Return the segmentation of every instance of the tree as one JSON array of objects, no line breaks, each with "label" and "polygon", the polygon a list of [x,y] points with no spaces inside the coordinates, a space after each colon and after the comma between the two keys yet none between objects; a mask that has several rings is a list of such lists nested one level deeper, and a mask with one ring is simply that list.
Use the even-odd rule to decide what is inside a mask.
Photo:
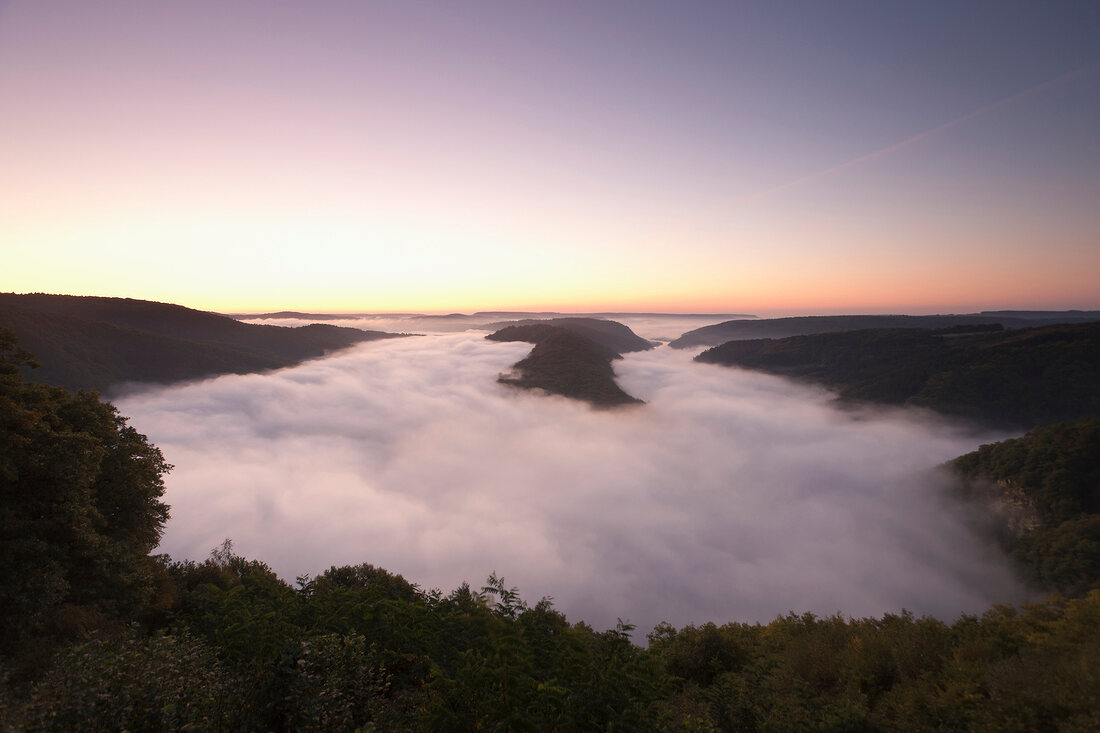
[{"label": "tree", "polygon": [[70,393],[63,389],[27,382],[20,369],[34,366],[29,354],[18,347],[13,333],[0,328],[0,640],[0,651],[8,651],[19,640],[47,633],[64,635],[100,624],[104,620],[133,618],[149,597],[154,563],[148,554],[158,543],[169,511],[163,501],[163,475],[170,470],[160,451],[94,392]]}]

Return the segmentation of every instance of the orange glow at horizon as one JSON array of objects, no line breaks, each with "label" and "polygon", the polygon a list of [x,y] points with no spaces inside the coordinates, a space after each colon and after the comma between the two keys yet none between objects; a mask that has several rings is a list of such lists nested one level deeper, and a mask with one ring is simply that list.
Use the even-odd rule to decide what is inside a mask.
[{"label": "orange glow at horizon", "polygon": [[[0,96],[11,109],[0,117],[0,289],[141,298],[218,311],[437,312],[488,310],[782,314],[837,312],[960,312],[999,308],[1100,309],[1100,146],[1100,75],[1088,61],[1097,35],[1075,14],[1032,9],[1027,23],[955,25],[935,52],[907,29],[943,23],[915,4],[851,24],[823,6],[802,9],[815,23],[793,25],[769,4],[702,4],[691,14],[658,5],[605,12],[596,4],[453,8],[454,4],[349,3],[318,10],[303,4],[158,2],[156,12],[135,15],[123,6],[60,0],[64,13],[29,0],[12,0],[0,14]],[[1057,43],[1031,46],[1041,25]]]}]

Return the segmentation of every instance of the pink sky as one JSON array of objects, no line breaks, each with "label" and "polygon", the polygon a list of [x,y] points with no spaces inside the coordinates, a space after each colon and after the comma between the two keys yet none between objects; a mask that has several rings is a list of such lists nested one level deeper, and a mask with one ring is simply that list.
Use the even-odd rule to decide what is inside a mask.
[{"label": "pink sky", "polygon": [[0,2],[0,234],[5,256],[0,289],[147,298],[224,311],[557,309],[790,313],[1100,307],[1100,69],[1095,48],[1100,19],[1089,3],[1063,3],[1053,9],[1006,2],[994,18],[978,4],[930,2],[903,8],[858,3],[626,4],[491,2],[462,3],[60,2]]}]

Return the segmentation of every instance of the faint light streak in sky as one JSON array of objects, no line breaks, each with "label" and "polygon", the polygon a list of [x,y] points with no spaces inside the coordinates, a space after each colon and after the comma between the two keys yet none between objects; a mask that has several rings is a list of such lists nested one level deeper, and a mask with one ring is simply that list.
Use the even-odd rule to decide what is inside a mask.
[{"label": "faint light streak in sky", "polygon": [[811,173],[796,179],[739,199],[738,204],[754,203],[796,186],[822,179],[840,171],[883,157],[951,129],[975,118],[983,116],[1012,103],[1047,89],[1086,75],[1097,68],[1097,63],[1091,63],[972,111],[958,118],[917,134],[891,145],[828,168]]}]

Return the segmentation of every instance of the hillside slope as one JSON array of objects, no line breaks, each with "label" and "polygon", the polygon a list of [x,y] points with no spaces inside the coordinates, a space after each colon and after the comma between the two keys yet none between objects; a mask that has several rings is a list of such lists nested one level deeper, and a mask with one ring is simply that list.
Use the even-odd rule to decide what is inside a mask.
[{"label": "hillside slope", "polygon": [[490,340],[532,342],[535,346],[527,357],[513,365],[515,376],[500,376],[499,382],[527,389],[537,388],[552,393],[588,402],[594,406],[607,407],[642,403],[625,392],[617,385],[611,362],[622,356],[606,346],[569,330],[544,323],[533,323],[528,325],[510,326],[487,336]]},{"label": "hillside slope", "polygon": [[731,341],[697,355],[696,361],[735,366],[821,382],[837,390],[842,399],[928,407],[939,412],[999,426],[1025,429],[1048,423],[1100,415],[1100,322],[993,332],[961,333],[954,329],[878,329],[786,338]]},{"label": "hillside slope", "polygon": [[878,328],[948,328],[963,325],[1000,325],[1005,328],[1021,328],[1100,320],[1100,311],[985,311],[977,314],[916,316],[908,315],[856,315],[810,316],[746,320],[732,320],[688,331],[669,344],[674,348],[689,348],[703,346],[715,346],[731,340],[777,338]]},{"label": "hillside slope", "polygon": [[1030,580],[1041,587],[1075,597],[1100,588],[1100,419],[1095,418],[1074,422],[1059,423],[1035,429],[1024,437],[986,445],[947,464],[959,478],[958,494],[989,512],[995,519],[1002,547],[1021,564]]},{"label": "hillside slope", "polygon": [[[577,317],[562,317],[546,319],[526,319],[485,324],[483,328],[498,329],[497,334],[510,326],[547,326],[559,328],[575,333],[620,354],[647,350],[654,347],[653,343],[637,335],[627,326],[618,322],[599,318]],[[513,340],[530,340],[528,339],[509,339]],[[493,334],[490,338],[497,336]]]},{"label": "hillside slope", "polygon": [[296,328],[244,324],[227,317],[168,304],[126,299],[67,296],[0,294],[0,326],[10,329],[43,366],[27,373],[31,380],[72,389],[94,389],[105,392],[129,382],[168,383],[227,373],[248,373],[293,365],[357,343],[396,335],[318,324]]}]

